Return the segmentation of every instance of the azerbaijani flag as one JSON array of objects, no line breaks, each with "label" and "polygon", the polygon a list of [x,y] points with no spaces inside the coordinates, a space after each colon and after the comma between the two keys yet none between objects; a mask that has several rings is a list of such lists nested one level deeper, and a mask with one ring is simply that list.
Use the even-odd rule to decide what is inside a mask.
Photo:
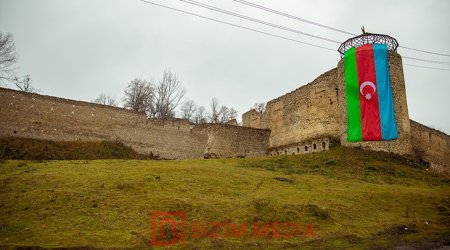
[{"label": "azerbaijani flag", "polygon": [[364,141],[392,140],[398,138],[392,98],[391,82],[388,61],[388,52],[386,44],[369,44],[356,48],[352,48],[346,51],[344,57],[346,88],[346,94],[348,118],[348,135],[347,140],[351,142]]}]

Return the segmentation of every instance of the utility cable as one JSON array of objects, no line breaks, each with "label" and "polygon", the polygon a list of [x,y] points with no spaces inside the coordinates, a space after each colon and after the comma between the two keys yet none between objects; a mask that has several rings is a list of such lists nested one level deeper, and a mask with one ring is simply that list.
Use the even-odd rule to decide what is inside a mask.
[{"label": "utility cable", "polygon": [[402,65],[413,67],[420,68],[432,69],[437,70],[447,71],[450,71],[450,69],[440,68],[431,67],[418,65],[408,64],[405,63],[405,64]]},{"label": "utility cable", "polygon": [[[294,39],[290,38],[259,30],[239,25],[227,22],[212,18],[193,13],[164,5],[156,3],[146,0],[138,0],[144,3],[150,4],[175,11],[194,16],[204,19],[231,26],[239,28],[274,37],[306,45],[327,50],[335,52],[336,50],[334,49],[309,43]],[[403,64],[405,65],[414,67],[425,68],[429,69],[450,71],[450,69],[437,68],[424,66],[415,65],[407,64]],[[402,57],[411,60],[417,60],[427,62],[431,62],[440,63],[446,65],[449,63],[428,60],[416,58],[406,57]]]},{"label": "utility cable", "polygon": [[[350,35],[356,36],[358,35],[347,31],[346,31],[329,26],[325,25],[315,22],[302,18],[283,12],[270,8],[250,2],[243,0],[231,0],[241,4],[242,4],[256,8],[269,12],[283,16],[288,18],[307,23],[324,28],[335,31],[345,34]],[[413,48],[400,45],[399,47],[404,49],[411,50],[424,53],[432,54],[441,56],[450,57],[450,54],[447,54],[429,51],[418,49]]]},{"label": "utility cable", "polygon": [[308,36],[322,40],[335,43],[338,44],[342,44],[339,41],[319,36],[308,33],[298,30],[279,25],[261,20],[244,15],[229,11],[209,5],[195,1],[191,0],[178,0],[182,2],[183,2],[211,10],[225,14],[233,16],[250,21],[258,23],[280,29],[303,35]]},{"label": "utility cable", "polygon": [[204,16],[190,12],[182,10],[164,5],[156,3],[146,0],[139,0],[139,1],[157,6],[175,11],[187,14],[212,21],[220,23],[239,28],[247,30],[266,35],[282,39],[287,40],[298,43],[323,49],[333,51],[337,51],[334,49],[330,48],[313,44],[290,38],[263,31],[243,26],[227,22],[212,18]]}]

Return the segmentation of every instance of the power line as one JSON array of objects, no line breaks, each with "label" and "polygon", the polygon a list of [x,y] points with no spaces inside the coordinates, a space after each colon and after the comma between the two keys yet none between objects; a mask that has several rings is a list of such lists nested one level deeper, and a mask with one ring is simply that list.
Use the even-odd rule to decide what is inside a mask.
[{"label": "power line", "polygon": [[329,26],[325,25],[315,22],[286,13],[276,10],[260,5],[250,2],[242,0],[232,0],[234,1],[243,4],[260,9],[266,11],[296,20],[314,25],[331,30],[350,35],[356,36],[358,34],[356,34],[339,29]]},{"label": "power line", "polygon": [[[327,38],[317,36],[297,30],[293,29],[283,26],[264,21],[257,19],[244,15],[239,14],[231,11],[229,11],[209,5],[199,2],[192,0],[179,0],[179,1],[194,5],[200,7],[204,8],[218,12],[233,16],[243,19],[258,23],[273,27],[292,32],[299,34],[305,35],[324,40],[340,44],[342,44],[338,41]],[[437,61],[433,60],[429,60],[411,57],[403,57],[412,60],[422,61],[424,62],[440,64],[446,65],[450,65],[450,62]]]},{"label": "power line", "polygon": [[409,66],[419,68],[433,69],[435,70],[450,71],[450,69],[441,68],[437,68],[433,67],[424,66],[409,64],[404,64],[405,66]]},{"label": "power line", "polygon": [[399,45],[399,47],[404,49],[416,51],[424,53],[432,54],[442,56],[450,57],[450,55],[449,54],[445,54],[434,52],[428,51],[417,49],[412,48]]},{"label": "power line", "polygon": [[450,62],[446,62],[431,60],[424,59],[412,57],[404,56],[402,56],[402,58],[407,59],[419,61],[431,63],[433,63],[445,65],[450,65]]},{"label": "power line", "polygon": [[[262,31],[247,27],[227,22],[212,18],[206,17],[201,15],[186,11],[175,8],[160,4],[145,0],[139,0],[139,1],[157,6],[175,11],[190,15],[204,19],[220,23],[239,28],[270,36],[302,44],[331,51],[336,52],[336,50],[334,49],[309,43],[294,39],[289,38],[287,37],[281,36],[271,33]],[[450,69],[435,68],[431,67],[415,65],[405,64],[404,65],[422,68],[432,69],[439,70],[450,70]],[[416,59],[421,60],[417,58],[406,58],[409,59],[414,60]],[[424,60],[427,61],[429,60]]]},{"label": "power line", "polygon": [[211,10],[225,14],[233,16],[250,21],[258,23],[276,28],[281,29],[295,33],[303,35],[308,36],[322,40],[339,44],[341,44],[341,42],[327,38],[315,35],[298,30],[294,29],[268,22],[257,19],[244,15],[229,11],[209,5],[195,1],[189,0],[179,0],[181,1],[190,4],[194,5]]},{"label": "power line", "polygon": [[287,40],[298,43],[323,49],[328,50],[335,52],[337,50],[330,48],[313,44],[294,39],[292,39],[287,37],[281,36],[271,33],[262,31],[247,27],[227,22],[212,18],[211,18],[197,14],[175,8],[160,4],[145,0],[139,0],[139,1],[157,6],[175,11],[187,14],[212,21],[220,23],[239,28],[247,30],[266,35],[282,39]]},{"label": "power line", "polygon": [[[248,6],[249,6],[263,10],[269,12],[283,16],[288,18],[307,23],[318,26],[324,28],[342,33],[349,35],[354,35],[354,36],[358,35],[356,34],[339,29],[329,26],[325,25],[315,22],[286,13],[260,5],[250,2],[243,0],[231,0]],[[450,55],[446,54],[429,51],[417,49],[400,45],[399,47],[404,49],[411,50],[424,53],[432,54],[442,56],[450,57]]]}]

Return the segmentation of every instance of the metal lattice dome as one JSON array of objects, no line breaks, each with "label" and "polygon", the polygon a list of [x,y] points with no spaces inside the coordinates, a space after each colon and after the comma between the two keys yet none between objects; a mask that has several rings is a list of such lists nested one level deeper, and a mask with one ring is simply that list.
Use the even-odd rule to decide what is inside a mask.
[{"label": "metal lattice dome", "polygon": [[388,35],[369,33],[364,33],[364,34],[351,38],[342,43],[338,49],[340,53],[342,58],[347,50],[353,47],[355,47],[356,48],[366,44],[386,44],[388,48],[388,50],[397,51],[397,49],[399,45],[396,39]]}]

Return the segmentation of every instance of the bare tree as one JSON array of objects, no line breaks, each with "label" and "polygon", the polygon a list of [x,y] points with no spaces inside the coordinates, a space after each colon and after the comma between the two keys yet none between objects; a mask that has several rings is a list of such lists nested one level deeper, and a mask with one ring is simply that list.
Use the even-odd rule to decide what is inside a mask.
[{"label": "bare tree", "polygon": [[106,94],[102,92],[93,102],[99,104],[106,105],[106,98],[107,100]]},{"label": "bare tree", "polygon": [[0,83],[4,83],[6,81],[14,80],[15,69],[14,65],[17,61],[15,48],[15,44],[13,40],[12,34],[8,33],[6,34],[0,32]]},{"label": "bare tree", "polygon": [[94,102],[100,104],[117,107],[118,105],[118,103],[115,97],[113,97],[109,94],[101,93],[98,98],[95,99]]},{"label": "bare tree", "polygon": [[168,69],[164,71],[163,76],[155,88],[155,98],[154,96],[155,103],[155,107],[156,117],[165,118],[174,117],[175,111],[186,92],[182,87],[181,83],[178,78],[179,77]]},{"label": "bare tree", "polygon": [[192,100],[188,100],[183,103],[181,107],[181,114],[182,118],[187,119],[192,122],[196,122],[195,121],[194,117],[197,110],[196,104]]},{"label": "bare tree", "polygon": [[232,107],[229,111],[229,120],[236,119],[238,114],[238,111],[233,108]]},{"label": "bare tree", "polygon": [[229,108],[225,106],[221,106],[219,114],[220,119],[219,120],[220,123],[225,123],[231,120],[236,119],[237,115],[237,111],[233,108]]},{"label": "bare tree", "polygon": [[31,93],[35,93],[40,91],[34,87],[33,88],[32,81],[32,80],[30,75],[27,75],[21,78],[17,77],[17,76],[12,79],[13,84],[20,90],[24,92]]},{"label": "bare tree", "polygon": [[261,102],[263,103],[255,103],[253,107],[253,109],[257,111],[258,113],[262,114],[265,110],[265,103]]},{"label": "bare tree", "polygon": [[211,108],[211,113],[210,122],[215,123],[219,123],[219,114],[220,110],[219,103],[218,99],[214,97],[214,99],[213,97],[210,104]]},{"label": "bare tree", "polygon": [[220,123],[224,123],[228,121],[229,119],[229,108],[225,106],[221,106],[219,112],[219,121]]},{"label": "bare tree", "polygon": [[211,114],[209,119],[211,123],[225,123],[233,119],[236,119],[237,115],[237,111],[233,108],[230,108],[226,106],[223,106],[219,105],[219,102],[217,98],[212,98],[210,106],[211,106]]},{"label": "bare tree", "polygon": [[199,106],[201,107],[198,107],[195,114],[194,121],[197,124],[202,124],[207,123],[207,114],[205,109],[204,106]]},{"label": "bare tree", "polygon": [[151,83],[144,80],[138,79],[136,78],[129,83],[124,92],[123,102],[125,107],[138,112],[146,113],[147,115],[152,112],[154,109],[153,105],[154,89]]}]

